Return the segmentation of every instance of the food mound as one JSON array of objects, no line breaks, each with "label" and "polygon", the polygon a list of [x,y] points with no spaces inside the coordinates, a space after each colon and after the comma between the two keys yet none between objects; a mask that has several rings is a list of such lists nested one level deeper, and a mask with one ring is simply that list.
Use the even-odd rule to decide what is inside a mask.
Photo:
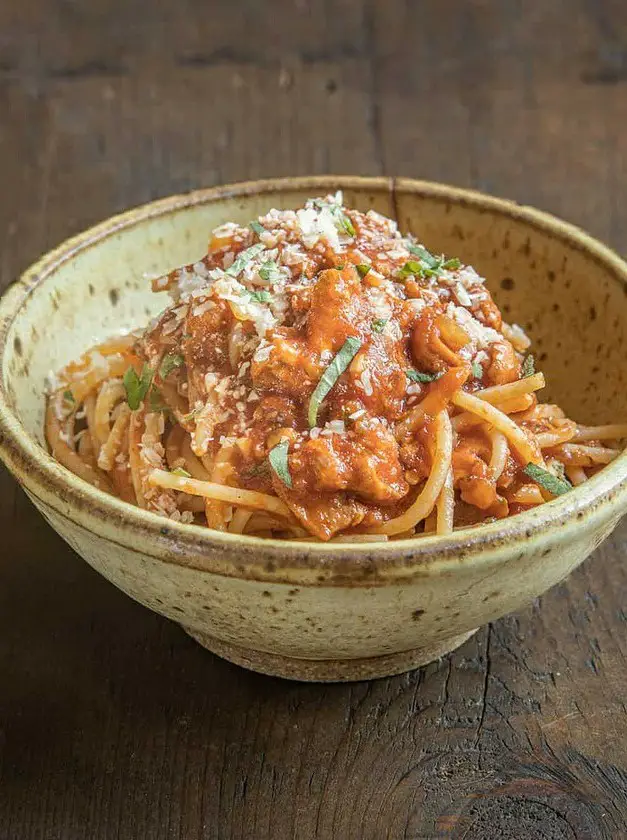
[{"label": "food mound", "polygon": [[223,531],[289,539],[359,541],[441,534],[514,515],[569,491],[618,455],[627,425],[580,427],[555,406],[539,403],[535,393],[544,386],[543,373],[535,371],[527,337],[519,326],[505,324],[481,276],[458,260],[431,253],[410,235],[402,236],[395,222],[370,209],[366,214],[343,206],[340,193],[309,201],[299,210],[273,210],[246,225],[226,223],[212,231],[207,256],[153,281],[153,291],[169,293],[172,303],[142,332],[110,339],[61,371],[47,402],[46,435],[53,455],[77,475],[101,489],[170,519]]}]

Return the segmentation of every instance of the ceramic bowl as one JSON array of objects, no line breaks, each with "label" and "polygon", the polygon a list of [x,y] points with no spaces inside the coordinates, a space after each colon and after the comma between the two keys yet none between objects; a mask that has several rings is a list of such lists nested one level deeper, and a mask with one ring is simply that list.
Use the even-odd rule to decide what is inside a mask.
[{"label": "ceramic bowl", "polygon": [[543,213],[472,192],[406,179],[324,177],[262,181],[199,191],[158,201],[117,216],[66,242],[40,260],[7,290],[0,304],[0,456],[55,530],[93,567],[136,600],[179,623],[206,648],[234,662],[265,673],[304,680],[354,680],[394,674],[426,663],[461,645],[480,625],[520,608],[570,573],[612,530],[627,507],[627,455],[622,455],[581,487],[522,516],[445,536],[378,544],[311,545],[217,533],[198,527],[174,523],[119,501],[82,482],[47,455],[43,435],[45,377],[109,334],[142,326],[166,304],[163,298],[150,292],[147,277],[204,255],[210,229],[226,220],[247,221],[273,207],[296,207],[310,196],[343,189],[347,204],[397,217],[402,230],[411,230],[433,250],[460,257],[484,275],[507,319],[522,324],[533,338],[536,356],[550,383],[542,398],[558,400],[571,416],[589,423],[627,419],[627,266],[618,256],[577,229]]}]

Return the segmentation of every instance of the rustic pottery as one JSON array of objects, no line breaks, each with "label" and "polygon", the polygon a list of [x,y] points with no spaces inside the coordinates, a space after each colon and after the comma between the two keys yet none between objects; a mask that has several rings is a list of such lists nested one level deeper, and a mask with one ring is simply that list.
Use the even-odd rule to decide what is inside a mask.
[{"label": "rustic pottery", "polygon": [[463,258],[485,276],[507,320],[521,323],[533,338],[536,357],[550,384],[542,399],[559,401],[569,414],[584,423],[627,419],[627,265],[614,253],[576,228],[539,211],[460,189],[412,180],[337,176],[261,181],[198,191],[161,200],[119,215],[68,241],[44,257],[8,289],[0,303],[0,455],[44,517],[86,561],[134,599],[179,623],[206,648],[232,661],[261,672],[302,680],[357,680],[393,674],[422,665],[457,647],[481,625],[522,607],[570,573],[610,533],[627,509],[627,453],[582,486],[547,505],[508,520],[442,537],[368,545],[320,545],[247,538],[174,523],[128,505],[85,484],[47,455],[43,439],[44,390],[46,377],[98,341],[116,332],[140,327],[165,306],[165,299],[151,293],[148,276],[191,261],[205,253],[209,229],[228,219],[245,222],[272,207],[295,207],[310,196],[342,189],[347,204],[397,217],[401,229],[413,231],[430,249]]}]

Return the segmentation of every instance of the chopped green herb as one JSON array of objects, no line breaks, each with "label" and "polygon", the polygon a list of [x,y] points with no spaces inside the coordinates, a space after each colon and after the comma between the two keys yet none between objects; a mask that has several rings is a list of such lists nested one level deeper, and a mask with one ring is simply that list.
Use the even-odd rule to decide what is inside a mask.
[{"label": "chopped green herb", "polygon": [[416,276],[420,276],[423,272],[423,268],[419,262],[411,260],[405,263],[400,270],[399,273],[401,277]]},{"label": "chopped green herb", "polygon": [[233,263],[225,272],[228,276],[236,277],[252,259],[264,250],[265,250],[265,246],[261,243],[254,244],[240,253]]},{"label": "chopped green herb", "polygon": [[276,282],[282,278],[277,265],[273,260],[267,260],[258,271],[260,278],[266,282]]},{"label": "chopped green herb", "polygon": [[362,278],[366,276],[368,274],[372,267],[370,265],[364,264],[359,264],[355,266],[355,267],[357,271]]},{"label": "chopped green herb", "polygon": [[267,290],[253,291],[247,290],[248,296],[253,300],[260,303],[268,303],[272,301],[272,296]]},{"label": "chopped green herb", "polygon": [[547,470],[530,462],[523,470],[525,474],[551,494],[555,496],[563,495],[572,489],[572,485],[565,479],[559,478]]},{"label": "chopped green herb", "polygon": [[63,392],[63,397],[66,402],[70,403],[74,403],[75,401],[72,391],[68,389]]},{"label": "chopped green herb", "polygon": [[442,267],[446,270],[458,270],[461,266],[461,262],[459,258],[452,258],[447,260],[442,263]]},{"label": "chopped green herb", "polygon": [[335,213],[336,218],[338,222],[339,227],[344,231],[350,236],[354,237],[356,233],[355,229],[350,219],[341,210]]},{"label": "chopped green herb", "polygon": [[159,374],[161,379],[165,380],[173,370],[184,365],[185,361],[184,357],[180,354],[176,353],[167,353],[162,360],[159,369]]},{"label": "chopped green herb", "polygon": [[457,258],[452,258],[445,260],[443,256],[437,257],[432,254],[423,246],[410,243],[407,247],[411,254],[420,258],[420,271],[412,271],[411,273],[427,277],[434,276],[442,269],[449,270],[455,270],[461,267],[461,261]]},{"label": "chopped green herb", "polygon": [[373,321],[371,325],[372,330],[376,333],[382,333],[389,319],[380,318]]},{"label": "chopped green herb", "polygon": [[310,399],[308,411],[308,421],[311,428],[316,426],[318,411],[323,401],[336,382],[349,365],[361,347],[361,340],[355,337],[348,337],[345,342],[323,373]]},{"label": "chopped green herb", "polygon": [[289,444],[289,440],[284,439],[269,452],[268,458],[270,465],[276,475],[288,488],[292,488],[292,481],[289,469],[288,458]]},{"label": "chopped green herb", "polygon": [[524,360],[522,367],[522,378],[526,378],[531,376],[535,374],[535,361],[534,356],[530,354]]},{"label": "chopped green herb", "polygon": [[420,261],[424,263],[429,269],[436,269],[440,267],[442,260],[436,257],[421,245],[409,244],[408,249],[413,255],[419,257]]},{"label": "chopped green herb", "polygon": [[172,470],[171,469],[171,473],[178,476],[186,478],[192,478],[191,474],[187,471],[180,467],[178,467]]},{"label": "chopped green herb", "polygon": [[259,236],[264,233],[265,229],[258,221],[250,221],[249,226],[254,233]]},{"label": "chopped green herb", "polygon": [[440,378],[444,374],[440,373],[425,373],[411,369],[405,371],[407,377],[412,381],[423,384],[430,383]]},{"label": "chopped green herb", "polygon": [[336,225],[340,230],[351,236],[356,236],[356,231],[349,217],[345,215],[342,209],[339,205],[322,203],[314,201],[314,206],[320,210],[326,206],[335,219]]},{"label": "chopped green herb", "polygon": [[481,365],[477,362],[473,361],[471,365],[473,377],[480,380],[483,376],[483,369]]},{"label": "chopped green herb", "polygon": [[345,264],[338,264],[340,265],[336,265],[335,268],[337,271],[341,271],[345,268]]},{"label": "chopped green herb", "polygon": [[152,382],[153,372],[149,366],[145,364],[139,377],[133,367],[129,367],[124,374],[123,378],[123,382],[126,391],[128,404],[131,410],[137,410],[146,396]]}]

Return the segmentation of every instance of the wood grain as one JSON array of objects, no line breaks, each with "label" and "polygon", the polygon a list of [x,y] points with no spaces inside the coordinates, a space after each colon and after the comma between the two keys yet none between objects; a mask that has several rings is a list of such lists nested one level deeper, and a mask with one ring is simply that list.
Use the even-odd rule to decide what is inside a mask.
[{"label": "wood grain", "polygon": [[[627,836],[626,524],[573,575],[527,610],[486,627],[451,657],[399,678],[347,686],[314,686],[286,683],[245,672],[207,654],[173,625],[130,601],[87,567],[60,541],[3,472],[1,517],[5,546],[0,563],[0,840],[263,838],[621,838]],[[192,186],[273,175],[333,172],[405,174],[475,186],[556,212],[627,252],[627,8],[622,0],[426,0],[420,3],[384,0],[164,2],[112,0],[5,0],[0,9],[0,279],[3,288],[38,254],[72,233],[125,207]]]}]

